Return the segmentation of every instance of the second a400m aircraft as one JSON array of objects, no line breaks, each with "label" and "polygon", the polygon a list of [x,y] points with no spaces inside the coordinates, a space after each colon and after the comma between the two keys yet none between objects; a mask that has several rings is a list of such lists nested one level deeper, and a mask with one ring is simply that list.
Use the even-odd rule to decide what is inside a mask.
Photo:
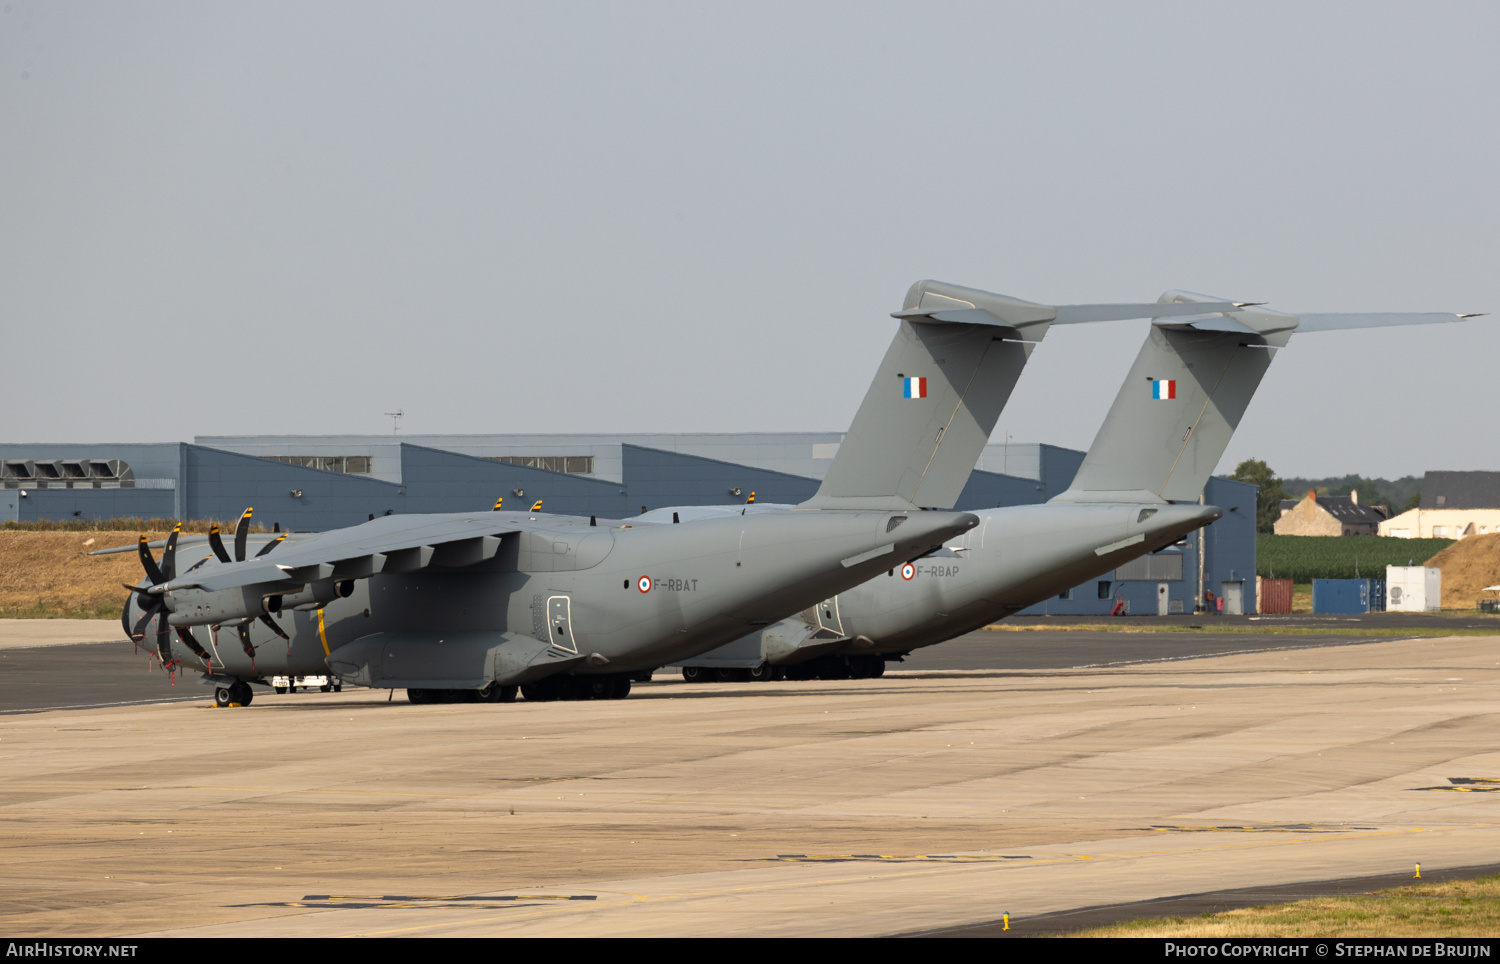
[{"label": "second a400m aircraft", "polygon": [[[1129,373],[1069,489],[1044,504],[976,510],[982,523],[918,563],[891,568],[877,578],[728,645],[681,664],[688,679],[707,678],[707,670],[739,668],[764,680],[780,668],[789,676],[835,678],[882,675],[886,661],[988,625],[1174,542],[1223,516],[1221,507],[1199,504],[1199,498],[1274,357],[1294,333],[1459,321],[1474,316],[1442,313],[1289,314],[1243,303],[1230,313],[1208,308],[1223,299],[1170,290]],[[682,518],[708,518],[738,507],[683,507]],[[1184,317],[1165,314],[1165,308],[1196,305],[1201,313]],[[646,521],[658,521],[670,508],[647,513]],[[762,506],[760,512],[788,511],[789,506]]]},{"label": "second a400m aircraft", "polygon": [[316,675],[330,669],[349,684],[406,689],[414,702],[463,696],[492,701],[513,701],[519,686],[538,700],[579,694],[623,698],[633,675],[720,646],[932,551],[979,523],[972,513],[950,512],[1031,352],[1052,324],[1236,310],[1235,304],[1048,306],[952,285],[921,281],[909,291],[897,333],[818,494],[796,512],[726,515],[685,525],[654,525],[517,512],[389,516],[356,527],[250,543],[248,510],[236,530],[233,557],[214,534],[210,553],[179,570],[179,555],[189,550],[174,532],[158,562],[142,537],[139,551],[146,578],[130,591],[121,619],[132,639],[156,638],[155,652],[166,664],[203,670],[221,705],[250,703],[249,685],[269,675]]}]

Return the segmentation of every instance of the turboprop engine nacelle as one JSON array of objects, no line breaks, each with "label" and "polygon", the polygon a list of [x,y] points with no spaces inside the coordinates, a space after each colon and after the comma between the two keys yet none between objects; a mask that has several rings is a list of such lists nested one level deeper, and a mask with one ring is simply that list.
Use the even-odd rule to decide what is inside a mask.
[{"label": "turboprop engine nacelle", "polygon": [[230,623],[256,618],[268,614],[263,599],[270,595],[274,585],[261,584],[214,591],[192,588],[173,589],[168,585],[161,596],[163,603],[169,611],[168,624],[174,627]]},{"label": "turboprop engine nacelle", "polygon": [[354,591],[354,579],[343,580],[325,579],[308,584],[296,592],[285,592],[268,594],[263,597],[262,604],[265,612],[275,614],[285,610],[303,611],[319,609],[331,602],[336,598],[348,598]]}]

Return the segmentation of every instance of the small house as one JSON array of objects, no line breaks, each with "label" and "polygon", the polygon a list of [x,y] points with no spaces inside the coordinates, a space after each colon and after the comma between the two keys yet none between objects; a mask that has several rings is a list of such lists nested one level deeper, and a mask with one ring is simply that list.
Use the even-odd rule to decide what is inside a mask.
[{"label": "small house", "polygon": [[1273,524],[1276,535],[1330,536],[1375,535],[1387,516],[1380,509],[1359,504],[1357,491],[1347,496],[1320,496],[1312,489],[1305,498],[1289,507],[1284,502],[1281,517]]}]

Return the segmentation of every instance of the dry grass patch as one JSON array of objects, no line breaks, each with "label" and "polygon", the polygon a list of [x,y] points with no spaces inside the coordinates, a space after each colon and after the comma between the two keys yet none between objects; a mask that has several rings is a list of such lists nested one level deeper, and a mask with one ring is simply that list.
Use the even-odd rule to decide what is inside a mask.
[{"label": "dry grass patch", "polygon": [[1191,918],[1142,919],[1068,935],[1080,937],[1209,938],[1275,937],[1280,938],[1408,938],[1491,937],[1500,932],[1500,874],[1466,881],[1414,885],[1375,891],[1369,894],[1312,899],[1293,903],[1249,908]]},{"label": "dry grass patch", "polygon": [[[140,531],[29,531],[0,529],[0,618],[118,618],[127,595],[121,583],[138,584],[144,572],[135,552],[104,556],[89,556],[93,550],[136,543]],[[164,539],[168,533],[161,531],[147,531],[148,540]]]}]

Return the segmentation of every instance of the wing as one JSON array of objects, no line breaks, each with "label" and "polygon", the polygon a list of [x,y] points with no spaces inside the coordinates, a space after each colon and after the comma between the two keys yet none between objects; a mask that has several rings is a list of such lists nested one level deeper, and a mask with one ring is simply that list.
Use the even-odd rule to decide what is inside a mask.
[{"label": "wing", "polygon": [[266,555],[201,571],[190,580],[171,585],[173,590],[196,588],[209,592],[270,583],[304,584],[327,579],[363,578],[382,572],[413,572],[430,566],[459,567],[478,564],[496,556],[505,535],[533,528],[503,512],[468,515],[415,515],[382,517],[357,526],[302,537]]}]

